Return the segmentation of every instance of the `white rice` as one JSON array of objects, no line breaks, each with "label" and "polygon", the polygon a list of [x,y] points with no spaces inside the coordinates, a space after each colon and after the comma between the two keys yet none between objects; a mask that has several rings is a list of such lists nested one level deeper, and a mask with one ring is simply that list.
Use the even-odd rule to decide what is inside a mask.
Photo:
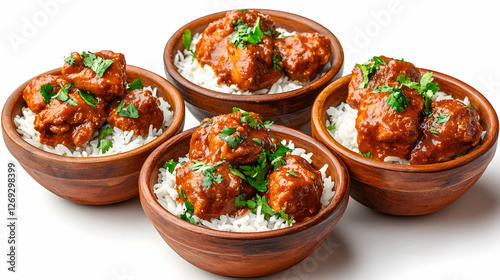
[{"label": "white rice", "polygon": [[[14,123],[17,127],[17,131],[24,140],[30,144],[42,150],[56,154],[69,156],[80,157],[105,156],[116,154],[132,150],[150,142],[160,135],[171,123],[173,118],[173,113],[170,109],[170,104],[160,97],[158,99],[160,103],[159,107],[163,111],[164,117],[163,124],[160,129],[154,129],[152,125],[149,128],[149,132],[147,136],[134,135],[133,131],[123,131],[116,127],[102,140],[108,140],[112,141],[113,145],[104,155],[99,147],[97,149],[99,131],[96,131],[92,139],[81,147],[69,148],[60,144],[54,147],[49,145],[41,144],[39,140],[40,133],[34,129],[34,123],[36,114],[26,107],[23,108],[22,115],[14,117]],[[149,89],[155,97],[157,97],[156,88],[146,87],[144,89]],[[102,129],[109,126],[107,123]]]},{"label": "white rice", "polygon": [[[329,130],[330,135],[339,143],[345,147],[357,153],[359,152],[357,140],[357,131],[355,127],[355,123],[357,116],[358,110],[351,107],[348,103],[343,102],[337,107],[332,106],[326,111],[330,118],[325,123],[326,127],[335,124],[336,128],[337,129]],[[403,164],[409,164],[409,161],[398,157],[389,156],[384,159],[385,162]],[[438,101],[448,99],[453,99],[453,97],[443,92],[437,92],[433,97],[433,101]],[[469,101],[466,96],[463,100],[458,100],[469,106]]]},{"label": "white rice", "polygon": [[[195,221],[206,227],[219,230],[235,232],[250,232],[265,231],[289,227],[287,221],[281,218],[276,219],[273,215],[268,221],[261,212],[261,206],[259,206],[255,214],[248,211],[243,216],[237,216],[223,215],[216,219],[208,220],[201,219],[193,214]],[[185,203],[177,203],[178,193],[175,188],[176,182],[176,171],[170,172],[164,168],[160,168],[160,172],[158,176],[158,183],[154,185],[153,190],[157,197],[158,201],[163,207],[174,215],[178,216],[186,212]],[[333,197],[334,193],[334,183],[330,176],[326,177],[327,164],[320,169],[323,183],[323,193],[321,198],[322,208],[326,207]],[[295,148],[293,142],[289,141],[287,146],[293,150],[292,155],[298,155],[305,159],[310,163],[312,162],[311,157],[313,153],[307,153],[303,148]],[[189,160],[187,158],[181,158],[177,160],[180,162]],[[287,144],[286,140],[281,142],[285,145]],[[293,220],[291,226],[296,222]]]},{"label": "white rice", "polygon": [[[181,75],[190,81],[202,87],[212,90],[220,92],[240,95],[263,94],[270,94],[286,92],[298,89],[310,83],[311,82],[303,83],[298,81],[290,80],[284,75],[274,84],[268,89],[263,89],[252,92],[239,90],[236,85],[217,84],[218,78],[216,74],[208,64],[203,67],[198,63],[197,59],[193,59],[193,54],[185,48],[182,52],[178,51],[174,57],[174,64]],[[190,49],[195,52],[196,44],[201,37],[201,34],[197,33],[192,37],[192,41]],[[330,61],[324,67],[322,72],[318,74],[315,80],[324,75],[331,67]],[[295,32],[289,32],[284,29],[278,28],[277,31],[287,36],[295,34]]]}]

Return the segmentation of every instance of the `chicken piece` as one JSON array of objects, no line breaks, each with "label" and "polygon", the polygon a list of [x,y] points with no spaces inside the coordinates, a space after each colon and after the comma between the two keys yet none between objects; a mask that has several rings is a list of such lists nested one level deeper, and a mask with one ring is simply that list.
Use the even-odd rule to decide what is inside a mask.
[{"label": "chicken piece", "polygon": [[[73,82],[75,87],[89,92],[107,102],[108,102],[117,97],[123,96],[125,94],[126,86],[126,63],[124,55],[120,53],[115,53],[104,49],[103,51],[95,53],[96,58],[93,64],[98,64],[98,60],[111,60],[113,61],[105,71],[100,76],[92,69],[84,65],[84,61],[85,57],[77,52],[72,52],[71,57],[75,60],[70,64],[65,60],[65,63],[62,69],[62,74],[64,78],[71,82]],[[95,54],[89,53],[89,57],[87,59],[89,60]],[[105,67],[97,67],[102,71]],[[101,66],[105,62],[101,62]]]},{"label": "chicken piece", "polygon": [[47,105],[44,101],[45,98],[41,95],[41,87],[49,83],[50,83],[53,94],[56,95],[62,87],[66,86],[69,82],[63,79],[62,75],[42,75],[32,80],[26,87],[23,92],[23,98],[26,102],[27,106],[32,112],[37,113],[43,110]]},{"label": "chicken piece", "polygon": [[266,195],[270,207],[276,212],[283,211],[290,216],[292,216],[296,222],[300,222],[315,215],[322,208],[321,199],[323,188],[321,173],[313,168],[306,160],[299,156],[288,155],[285,157],[286,163],[277,169],[269,173],[268,177],[269,181],[268,186],[268,191]]},{"label": "chicken piece", "polygon": [[[218,82],[230,85],[234,84],[241,90],[246,90],[253,91],[269,87],[277,81],[282,75],[282,71],[273,69],[273,58],[276,54],[274,48],[274,41],[269,35],[275,32],[274,23],[270,17],[256,11],[250,10],[245,11],[237,10],[227,12],[225,17],[211,23],[204,31],[201,38],[196,45],[196,57],[201,66],[208,65],[214,70],[218,77]],[[231,35],[238,33],[238,28],[255,27],[258,22],[263,35],[261,39],[256,43],[252,43],[242,42]]]},{"label": "chicken piece", "polygon": [[442,162],[452,159],[456,156],[467,152],[472,148],[479,144],[483,129],[479,121],[480,119],[479,114],[472,108],[457,100],[443,100],[432,103],[432,115],[425,118],[421,126],[423,133],[422,138],[414,149],[411,154],[410,164],[426,164]]},{"label": "chicken piece", "polygon": [[276,40],[275,44],[283,62],[283,69],[285,73],[290,79],[302,82],[308,82],[314,79],[322,70],[329,61],[331,55],[330,50],[331,43],[329,39],[323,35],[316,33],[299,33],[292,36]]},{"label": "chicken piece", "polygon": [[235,198],[245,192],[245,199],[250,199],[255,193],[255,189],[249,185],[244,180],[230,172],[228,166],[229,162],[213,163],[204,163],[190,160],[182,166],[176,169],[176,190],[180,189],[184,192],[187,199],[194,207],[194,214],[201,219],[209,220],[212,218],[217,218],[221,215],[229,214],[232,215],[239,211],[235,204]]},{"label": "chicken piece", "polygon": [[212,162],[224,160],[237,164],[251,164],[257,161],[263,151],[261,144],[252,139],[258,138],[265,147],[269,150],[274,150],[274,145],[266,129],[261,126],[262,122],[257,114],[239,111],[230,114],[218,116],[205,120],[202,124],[193,134],[190,144],[190,159],[203,160],[207,159]]},{"label": "chicken piece", "polygon": [[[151,91],[144,89],[137,89],[127,92],[123,98],[119,98],[115,100],[106,108],[108,121],[112,127],[116,127],[124,131],[134,131],[134,135],[148,135],[150,125],[153,125],[153,128],[158,129],[162,128],[164,117],[163,112],[160,108],[158,99],[152,95]],[[137,109],[137,115],[132,114],[129,112],[131,104]],[[117,110],[119,107],[120,111]]]},{"label": "chicken piece", "polygon": [[[384,56],[379,56],[387,65],[380,64],[379,69],[377,70],[369,76],[369,81],[365,87],[361,88],[360,87],[364,80],[364,76],[362,71],[359,66],[355,66],[352,72],[352,77],[348,87],[348,95],[346,102],[352,107],[358,109],[362,99],[371,92],[374,86],[378,86],[386,84],[391,84],[395,83],[398,76],[403,75],[410,78],[413,82],[419,82],[421,77],[420,73],[416,67],[412,63],[388,58]],[[375,62],[371,59],[372,66]]]},{"label": "chicken piece", "polygon": [[402,159],[409,159],[410,154],[415,145],[419,135],[419,123],[420,117],[424,104],[424,100],[415,90],[402,86],[401,89],[404,96],[408,98],[408,104],[401,113],[388,106],[387,99],[391,93],[387,92],[371,93],[364,97],[359,106],[358,113],[356,120],[356,129],[358,133],[357,139],[359,151],[364,154],[370,153],[372,158],[383,161],[388,156],[393,156]]},{"label": "chicken piece", "polygon": [[50,104],[35,117],[34,127],[40,134],[40,143],[53,146],[60,144],[67,146],[74,146],[78,147],[88,142],[92,137],[94,133],[105,121],[106,114],[105,113],[103,100],[96,100],[95,108],[87,104],[77,92],[70,92],[69,96],[77,105],[72,105],[54,98]]}]

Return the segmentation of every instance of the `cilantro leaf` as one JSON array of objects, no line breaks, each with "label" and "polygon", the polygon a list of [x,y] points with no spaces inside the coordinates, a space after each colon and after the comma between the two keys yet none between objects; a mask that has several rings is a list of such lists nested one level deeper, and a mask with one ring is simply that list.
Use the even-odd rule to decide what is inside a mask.
[{"label": "cilantro leaf", "polygon": [[51,102],[51,98],[55,95],[53,88],[57,86],[52,86],[50,82],[41,86],[40,90],[40,94],[43,96],[45,105],[46,104],[48,104]]},{"label": "cilantro leaf", "polygon": [[213,182],[220,183],[223,181],[223,176],[220,174],[216,176],[213,173],[218,169],[215,167],[223,162],[219,162],[213,165],[210,165],[196,160],[192,160],[195,164],[190,167],[190,170],[197,171],[201,172],[205,177],[202,178],[202,186],[209,187],[211,187]]},{"label": "cilantro leaf", "polygon": [[229,40],[234,46],[236,49],[239,45],[242,49],[246,48],[248,43],[256,44],[263,38],[263,34],[260,28],[260,17],[258,17],[256,23],[254,27],[250,27],[245,24],[243,20],[237,20],[233,25],[235,29],[235,32],[229,36]]},{"label": "cilantro leaf", "polygon": [[273,65],[273,69],[277,71],[281,71],[282,67],[281,68],[280,62],[282,62],[282,60],[281,56],[275,53],[273,53],[272,61]]},{"label": "cilantro leaf", "polygon": [[78,90],[78,92],[80,96],[84,101],[86,104],[94,108],[95,109],[97,109],[96,105],[98,104],[98,100],[91,94],[88,92],[82,90]]},{"label": "cilantro leaf", "polygon": [[450,120],[450,116],[447,116],[447,115],[443,113],[439,113],[437,117],[437,118],[434,119],[433,122],[439,124],[447,122]]},{"label": "cilantro leaf", "polygon": [[423,97],[425,102],[424,104],[423,113],[428,116],[432,115],[431,106],[433,97],[435,93],[439,91],[438,83],[432,83],[433,79],[432,72],[427,72],[421,77],[420,82],[412,82],[410,78],[403,75],[397,77],[396,81],[405,86],[414,89]]},{"label": "cilantro leaf", "polygon": [[244,193],[242,193],[235,197],[235,206],[238,208],[242,208],[247,206],[246,199],[245,201],[246,194]]},{"label": "cilantro leaf", "polygon": [[140,78],[135,79],[132,83],[131,83],[127,85],[127,90],[131,91],[132,90],[139,89],[143,89],[144,87]]},{"label": "cilantro leaf", "polygon": [[433,126],[429,128],[429,130],[432,134],[437,135],[439,135],[439,132],[438,132],[436,127]]},{"label": "cilantro leaf", "polygon": [[186,49],[187,50],[193,54],[193,62],[194,60],[195,55],[196,57],[196,53],[195,51],[191,49],[192,39],[192,37],[190,29],[186,29],[183,34],[182,36],[182,40],[184,45]]},{"label": "cilantro leaf", "polygon": [[108,126],[106,127],[101,129],[98,137],[98,141],[97,148],[101,149],[102,153],[103,154],[107,152],[113,145],[112,141],[108,140],[104,140],[104,139],[109,133],[113,131],[114,130],[110,127]]},{"label": "cilantro leaf", "polygon": [[69,65],[71,66],[72,65],[75,63],[75,59],[74,57],[70,55],[71,56],[65,57],[64,56],[64,61]]},{"label": "cilantro leaf", "polygon": [[364,153],[363,153],[359,151],[358,153],[363,156],[370,158],[372,158],[372,156],[370,152]]},{"label": "cilantro leaf", "polygon": [[137,118],[139,117],[139,113],[137,109],[133,103],[130,103],[125,109],[124,107],[125,103],[123,100],[119,105],[116,110],[119,116],[121,116],[131,118]]},{"label": "cilantro leaf", "polygon": [[231,165],[228,165],[229,171],[234,175],[239,177],[244,180],[247,180],[246,176],[239,170]]},{"label": "cilantro leaf", "polygon": [[404,111],[404,108],[408,106],[410,100],[407,96],[403,94],[402,88],[397,86],[393,87],[389,86],[386,84],[378,87],[374,90],[372,91],[373,93],[384,92],[388,92],[391,94],[387,97],[386,102],[389,107],[396,111],[400,113]]},{"label": "cilantro leaf", "polygon": [[76,101],[72,99],[69,95],[69,89],[73,84],[74,83],[69,83],[60,89],[57,95],[53,96],[52,99],[57,99],[68,104],[68,105],[77,106],[77,105]]},{"label": "cilantro leaf", "polygon": [[372,59],[362,64],[356,64],[356,66],[358,66],[362,72],[363,76],[363,80],[364,81],[359,84],[358,89],[362,89],[366,87],[369,81],[370,76],[372,76],[380,67],[380,65],[387,65],[387,63],[381,58],[375,55]]},{"label": "cilantro leaf", "polygon": [[335,124],[325,127],[329,130],[333,130],[336,129],[336,123],[333,123]]},{"label": "cilantro leaf", "polygon": [[168,170],[168,172],[172,174],[175,169],[175,168],[178,164],[182,164],[179,162],[175,162],[172,158],[171,160],[165,163],[163,167],[164,168]]},{"label": "cilantro leaf", "polygon": [[83,64],[91,69],[100,77],[102,77],[107,69],[114,61],[110,59],[102,59],[104,58],[98,56],[91,52],[86,53],[85,51],[81,54],[83,58]]},{"label": "cilantro leaf", "polygon": [[293,171],[287,171],[287,175],[288,174],[292,176],[297,177],[299,176]]},{"label": "cilantro leaf", "polygon": [[220,139],[221,138],[224,138],[236,132],[237,130],[236,128],[230,127],[224,127],[219,134]]}]

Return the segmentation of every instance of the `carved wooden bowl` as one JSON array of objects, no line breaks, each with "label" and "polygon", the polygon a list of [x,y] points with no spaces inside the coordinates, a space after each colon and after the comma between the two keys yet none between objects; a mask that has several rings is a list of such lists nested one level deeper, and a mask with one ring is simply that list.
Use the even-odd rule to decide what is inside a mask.
[{"label": "carved wooden bowl", "polygon": [[[48,190],[61,197],[77,203],[96,205],[115,203],[129,199],[138,195],[138,182],[139,172],[143,162],[156,147],[174,135],[183,130],[185,113],[183,98],[172,84],[160,76],[144,69],[127,64],[127,79],[131,82],[135,79],[140,77],[144,85],[156,87],[158,96],[164,98],[171,106],[170,110],[174,112],[173,120],[170,126],[159,136],[154,140],[136,149],[127,152],[114,155],[86,158],[63,156],[47,152],[37,148],[23,140],[17,132],[13,120],[16,115],[20,115],[22,108],[27,105],[22,97],[23,90],[32,79],[19,86],[9,97],[4,106],[1,119],[2,125],[3,138],[8,149],[25,170],[39,183]],[[61,74],[61,67],[42,74]]]},{"label": "carved wooden bowl", "polygon": [[[340,157],[347,166],[351,177],[351,197],[370,208],[381,212],[396,215],[420,215],[434,212],[450,205],[474,185],[483,173],[495,154],[497,143],[499,128],[498,118],[493,107],[477,90],[457,79],[432,70],[435,79],[442,91],[462,100],[467,97],[480,116],[480,122],[486,132],[484,139],[478,148],[461,157],[446,162],[424,165],[404,165],[381,162],[365,157],[350,150],[334,140],[325,126],[325,122],[329,117],[326,111],[332,106],[337,106],[346,99],[351,75],[345,76],[334,82],[324,89],[317,98],[313,106],[311,123],[313,136],[323,143]],[[422,74],[430,70],[420,69]]]},{"label": "carved wooden bowl", "polygon": [[195,128],[176,135],[160,146],[152,153],[143,166],[140,177],[140,198],[143,209],[165,242],[179,255],[187,261],[200,268],[221,275],[239,277],[252,277],[266,275],[284,270],[301,261],[314,251],[331,232],[339,221],[346,209],[349,195],[349,177],[344,165],[335,155],[319,142],[300,132],[281,126],[273,125],[270,132],[272,137],[282,139],[292,140],[296,147],[301,147],[314,154],[312,158],[314,168],[321,168],[324,164],[328,164],[327,176],[331,176],[335,184],[335,194],[328,206],[322,210],[311,219],[284,229],[262,232],[248,233],[220,231],[192,224],[183,220],[164,209],[158,202],[152,188],[157,183],[159,171],[166,161],[185,156],[189,149],[189,141]]},{"label": "carved wooden bowl", "polygon": [[275,123],[298,129],[309,123],[310,119],[310,111],[315,98],[326,85],[342,75],[344,55],[341,44],[331,31],[319,24],[309,19],[294,14],[272,10],[257,10],[263,13],[270,15],[275,22],[276,26],[290,31],[305,32],[317,32],[329,38],[332,44],[331,48],[330,69],[324,76],[302,88],[287,92],[275,94],[243,95],[237,95],[213,91],[194,84],[179,74],[174,64],[174,57],[177,52],[185,49],[181,37],[186,29],[190,29],[193,35],[201,32],[213,21],[223,17],[226,12],[221,12],[205,16],[195,20],[183,26],[173,34],[166,45],[163,57],[167,77],[178,89],[186,102],[186,106],[198,121],[228,112],[228,108],[238,107],[246,111],[258,112],[267,120],[275,121]]}]

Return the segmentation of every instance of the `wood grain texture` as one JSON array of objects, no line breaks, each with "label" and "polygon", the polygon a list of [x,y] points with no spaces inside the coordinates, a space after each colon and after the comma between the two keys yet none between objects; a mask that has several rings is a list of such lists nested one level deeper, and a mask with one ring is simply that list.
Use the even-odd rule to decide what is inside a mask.
[{"label": "wood grain texture", "polygon": [[158,202],[152,190],[158,179],[159,170],[165,162],[186,155],[189,149],[189,141],[194,129],[189,130],[175,136],[157,148],[146,161],[141,171],[140,178],[140,198],[143,209],[159,233],[168,245],[185,260],[202,269],[221,275],[239,277],[251,277],[267,275],[287,269],[305,258],[316,249],[334,228],[341,218],[346,209],[349,196],[349,177],[344,164],[322,144],[303,133],[281,126],[273,125],[271,131],[271,136],[281,139],[293,140],[296,147],[304,148],[309,152],[313,152],[313,166],[318,169],[328,163],[327,175],[331,176],[335,184],[335,194],[329,205],[310,220],[293,226],[289,228],[265,232],[249,233],[239,233],[219,231],[191,224],[175,216],[163,208]]},{"label": "wood grain texture", "polygon": [[442,91],[456,98],[461,99],[468,97],[471,103],[480,115],[480,122],[486,132],[486,136],[478,148],[466,155],[447,162],[424,165],[403,165],[386,163],[367,158],[349,150],[340,144],[331,137],[325,126],[325,122],[329,117],[326,111],[330,106],[337,106],[346,99],[348,92],[348,85],[351,75],[340,78],[324,89],[317,98],[312,108],[311,127],[313,136],[341,157],[348,168],[351,179],[351,197],[368,207],[381,212],[396,215],[419,215],[431,213],[446,207],[455,201],[474,185],[483,173],[495,154],[497,144],[499,129],[498,117],[493,107],[483,95],[473,88],[457,79],[441,73],[430,70],[420,69],[422,74],[428,71],[433,72],[434,82],[438,82]]},{"label": "wood grain texture", "polygon": [[[185,111],[182,97],[172,84],[160,76],[144,69],[127,64],[127,79],[131,82],[136,78],[140,77],[144,85],[156,87],[158,96],[163,98],[171,105],[171,109],[174,113],[172,124],[158,137],[149,143],[131,151],[119,154],[100,157],[81,158],[64,156],[49,153],[34,147],[23,140],[17,132],[13,120],[16,115],[20,115],[22,109],[26,104],[22,96],[23,89],[33,79],[29,80],[15,90],[8,99],[3,108],[1,121],[4,141],[9,151],[29,174],[44,187],[59,196],[74,202],[93,205],[98,205],[114,203],[126,200],[138,195],[138,178],[140,169],[147,156],[159,145],[174,135],[182,131],[184,126]],[[61,74],[61,67],[42,74]]]},{"label": "wood grain texture", "polygon": [[249,95],[237,95],[218,92],[201,87],[189,81],[180,75],[173,63],[174,56],[178,50],[185,50],[181,37],[186,29],[190,29],[193,34],[202,33],[209,23],[224,16],[225,12],[211,14],[195,20],[185,25],[175,32],[166,44],[163,56],[167,78],[178,88],[186,103],[188,110],[200,121],[205,118],[223,114],[230,113],[233,107],[237,107],[246,111],[259,112],[266,120],[275,121],[275,123],[298,129],[309,123],[312,105],[316,97],[325,86],[342,75],[344,56],[342,46],[333,33],[321,25],[309,19],[297,15],[275,10],[257,10],[263,13],[270,15],[275,22],[276,27],[284,28],[290,31],[307,32],[317,32],[329,38],[332,44],[331,50],[332,54],[330,59],[331,69],[322,77],[310,84],[299,89],[279,94]]}]

